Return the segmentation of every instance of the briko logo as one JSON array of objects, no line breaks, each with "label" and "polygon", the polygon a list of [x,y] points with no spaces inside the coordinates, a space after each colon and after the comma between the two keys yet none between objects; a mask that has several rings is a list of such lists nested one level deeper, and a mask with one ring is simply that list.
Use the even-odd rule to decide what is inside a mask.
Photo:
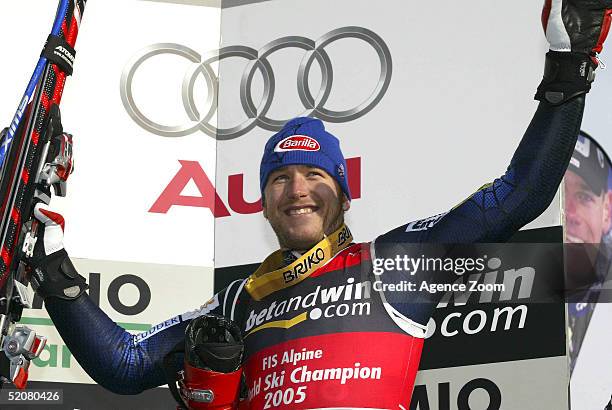
[{"label": "briko logo", "polygon": [[247,336],[260,330],[274,328],[288,329],[308,320],[331,319],[347,316],[368,316],[371,312],[371,300],[372,282],[366,281],[355,283],[355,278],[348,278],[344,284],[327,287],[318,286],[311,292],[305,295],[298,295],[285,300],[273,301],[269,306],[258,311],[253,310],[249,312],[244,331]]},{"label": "briko logo", "polygon": [[278,143],[274,150],[276,152],[301,151],[320,151],[320,144],[313,138],[308,136],[302,135],[293,135],[282,140]]},{"label": "briko logo", "polygon": [[319,247],[301,262],[297,264],[294,268],[283,272],[283,276],[285,283],[289,283],[297,279],[302,275],[311,270],[312,266],[319,264],[325,257],[325,252],[323,248]]},{"label": "briko logo", "polygon": [[341,246],[345,244],[352,236],[352,234],[348,226],[345,226],[339,234],[338,237],[338,246]]}]

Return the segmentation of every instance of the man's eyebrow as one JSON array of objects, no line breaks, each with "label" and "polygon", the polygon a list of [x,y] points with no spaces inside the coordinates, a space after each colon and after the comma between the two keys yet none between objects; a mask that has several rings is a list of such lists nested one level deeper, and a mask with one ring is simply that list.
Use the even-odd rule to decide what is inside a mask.
[{"label": "man's eyebrow", "polygon": [[588,191],[588,193],[590,193],[595,196],[598,196],[589,185],[585,182],[580,182],[579,187],[580,190],[584,191]]}]

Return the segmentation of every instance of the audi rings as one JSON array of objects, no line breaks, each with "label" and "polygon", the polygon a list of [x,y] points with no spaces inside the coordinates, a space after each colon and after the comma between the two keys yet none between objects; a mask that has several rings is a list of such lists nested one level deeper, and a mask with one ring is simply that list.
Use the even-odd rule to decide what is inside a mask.
[{"label": "audi rings", "polygon": [[[267,116],[275,94],[275,76],[268,58],[272,53],[285,48],[297,48],[306,51],[298,68],[297,83],[298,96],[305,110],[295,116],[312,116],[328,122],[339,123],[351,121],[363,116],[375,107],[384,96],[390,84],[392,73],[392,60],[390,51],[382,38],[372,31],[364,28],[351,26],[330,31],[315,41],[301,36],[291,36],[280,38],[267,44],[258,50],[245,46],[229,46],[201,55],[189,47],[173,43],[160,43],[151,45],[139,51],[128,63],[122,72],[120,90],[124,107],[135,122],[149,132],[166,137],[179,137],[189,135],[199,130],[212,137],[221,140],[235,139],[258,127],[271,131],[278,131],[288,119],[274,119]],[[164,125],[150,119],[139,109],[134,100],[132,87],[135,74],[141,65],[151,57],[164,54],[175,54],[197,64],[185,74],[182,85],[182,100],[184,108],[191,122],[180,125]],[[375,49],[380,62],[380,73],[376,86],[366,99],[356,106],[347,110],[332,110],[325,107],[333,86],[333,69],[331,60],[325,49],[329,44],[344,38],[354,38],[364,41]],[[237,125],[229,128],[216,128],[210,121],[216,112],[219,92],[218,78],[211,65],[231,56],[249,60],[241,79],[240,90],[240,103],[248,119]],[[204,78],[208,91],[204,107],[200,111],[195,103],[195,83],[201,74]],[[310,89],[309,77],[314,61],[321,69],[321,84],[315,96]],[[252,92],[253,78],[258,71],[263,77],[263,95],[257,104],[253,99]]]}]

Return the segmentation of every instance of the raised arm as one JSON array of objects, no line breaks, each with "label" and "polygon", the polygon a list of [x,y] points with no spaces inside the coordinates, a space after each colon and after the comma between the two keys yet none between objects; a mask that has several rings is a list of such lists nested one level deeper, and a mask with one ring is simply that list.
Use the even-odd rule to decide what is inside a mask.
[{"label": "raised arm", "polygon": [[447,213],[442,214],[401,226],[378,238],[376,243],[389,242],[430,242],[449,243],[502,242],[507,240],[520,228],[534,219],[546,209],[552,200],[567,167],[579,131],[584,105],[584,96],[579,96],[558,106],[554,106],[546,102],[541,102],[504,175],[485,185]]},{"label": "raised arm", "polygon": [[550,50],[546,56],[545,74],[535,96],[540,104],[517,149],[504,175],[485,185],[448,212],[401,226],[378,238],[376,243],[391,242],[428,242],[449,243],[502,242],[507,240],[518,230],[541,214],[550,204],[564,175],[580,129],[586,94],[590,89],[598,63],[597,56],[609,31],[612,0],[546,0],[542,18]]}]

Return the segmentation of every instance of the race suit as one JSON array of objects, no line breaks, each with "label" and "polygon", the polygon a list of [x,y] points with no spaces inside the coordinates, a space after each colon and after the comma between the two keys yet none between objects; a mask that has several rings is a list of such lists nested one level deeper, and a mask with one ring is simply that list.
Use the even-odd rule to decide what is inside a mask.
[{"label": "race suit", "polygon": [[[139,335],[132,335],[114,323],[85,294],[73,302],[53,298],[46,301],[46,308],[67,345],[80,364],[97,383],[116,393],[133,394],[167,383],[161,361],[173,347],[183,339],[186,326],[192,318],[208,312],[223,315],[235,321],[245,333],[246,354],[244,365],[252,408],[408,408],[413,380],[407,380],[418,365],[418,358],[411,360],[410,349],[419,347],[415,337],[422,341],[423,332],[436,301],[429,303],[412,303],[422,296],[415,292],[406,293],[405,300],[386,303],[383,292],[358,292],[359,284],[372,280],[372,255],[385,243],[463,243],[507,241],[517,230],[541,214],[551,202],[563,177],[577,138],[584,108],[584,95],[555,107],[541,102],[504,175],[481,188],[447,213],[401,226],[379,237],[372,243],[351,245],[333,257],[329,263],[301,282],[272,293],[257,302],[245,290],[245,280],[236,280],[199,309],[172,318]],[[293,388],[290,404],[275,399],[274,392]],[[265,327],[271,320],[285,325],[278,327]],[[177,371],[183,366],[180,356],[174,365]],[[450,169],[448,184],[454,183]],[[469,162],[479,161],[476,154]],[[492,134],[491,147],[496,143]]]}]

